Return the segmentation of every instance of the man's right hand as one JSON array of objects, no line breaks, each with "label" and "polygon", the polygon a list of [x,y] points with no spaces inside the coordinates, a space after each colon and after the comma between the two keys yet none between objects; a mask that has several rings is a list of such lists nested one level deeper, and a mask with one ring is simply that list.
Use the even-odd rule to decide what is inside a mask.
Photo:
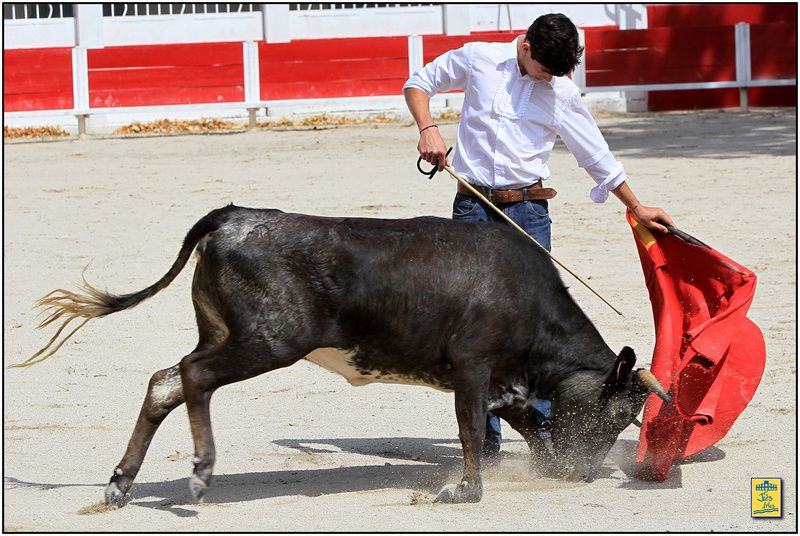
[{"label": "man's right hand", "polygon": [[425,130],[420,134],[420,140],[418,144],[418,150],[423,159],[427,162],[437,167],[438,171],[443,171],[446,164],[448,164],[446,156],[447,151],[445,143],[437,127],[433,127]]}]

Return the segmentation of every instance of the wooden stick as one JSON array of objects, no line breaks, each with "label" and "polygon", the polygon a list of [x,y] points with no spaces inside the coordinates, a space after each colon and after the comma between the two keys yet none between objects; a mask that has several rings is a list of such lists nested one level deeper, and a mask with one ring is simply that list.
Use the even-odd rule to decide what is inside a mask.
[{"label": "wooden stick", "polygon": [[579,275],[565,265],[549,251],[540,244],[529,234],[504,213],[464,179],[454,172],[451,166],[445,165],[444,169],[454,178],[478,198],[490,207],[514,228],[525,236],[545,252],[552,260],[578,280],[620,316],[625,316],[617,309],[600,294],[594,289]]}]

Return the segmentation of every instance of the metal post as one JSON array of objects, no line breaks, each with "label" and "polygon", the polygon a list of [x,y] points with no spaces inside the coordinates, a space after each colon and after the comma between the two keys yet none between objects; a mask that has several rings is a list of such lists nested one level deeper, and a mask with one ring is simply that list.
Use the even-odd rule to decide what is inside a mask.
[{"label": "metal post", "polygon": [[81,47],[95,49],[104,47],[103,22],[103,6],[100,4],[74,4],[74,13],[76,37],[76,44]]},{"label": "metal post", "polygon": [[[573,72],[572,79],[581,91],[581,93],[585,93],[586,83],[586,64],[587,52],[584,50],[581,63],[578,64]],[[580,46],[585,46],[585,33],[583,29],[578,29],[579,40]]]},{"label": "metal post", "polygon": [[288,4],[261,4],[261,8],[265,42],[270,43],[283,43],[290,42],[292,38],[291,17],[290,9]]},{"label": "metal post", "polygon": [[75,117],[77,117],[78,123],[78,131],[79,139],[85,139],[87,136],[86,120],[88,116],[85,114],[79,114]]},{"label": "metal post", "polygon": [[256,112],[260,96],[260,79],[258,49],[258,43],[251,41],[243,42],[244,89],[245,99],[247,106],[249,118],[249,124],[248,128],[251,130],[256,128]]},{"label": "metal post", "polygon": [[462,4],[452,4],[446,3],[442,5],[443,34],[448,35],[470,35],[470,6]]},{"label": "metal post", "polygon": [[72,49],[73,98],[73,108],[78,121],[78,132],[81,138],[85,137],[87,113],[90,107],[88,77],[88,59],[86,47],[77,46]]},{"label": "metal post", "polygon": [[408,48],[409,76],[424,66],[422,37],[419,35],[410,35],[408,38]]},{"label": "metal post", "polygon": [[737,81],[739,85],[740,99],[740,110],[746,113],[749,109],[748,102],[748,90],[751,80],[750,32],[750,25],[746,23],[738,23],[735,27],[735,41],[736,73]]}]

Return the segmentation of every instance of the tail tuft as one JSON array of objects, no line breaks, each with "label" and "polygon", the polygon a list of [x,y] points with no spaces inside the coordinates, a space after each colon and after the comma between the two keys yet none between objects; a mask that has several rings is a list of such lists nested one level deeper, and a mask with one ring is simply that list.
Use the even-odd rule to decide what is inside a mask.
[{"label": "tail tuft", "polygon": [[[8,366],[11,368],[29,367],[54,355],[61,347],[69,339],[90,320],[130,308],[153,296],[170,284],[185,266],[198,242],[206,235],[214,231],[227,222],[231,214],[240,209],[232,204],[211,212],[195,223],[186,236],[177,258],[166,274],[154,284],[138,292],[121,295],[115,295],[99,290],[88,283],[84,276],[82,292],[73,292],[62,289],[54,290],[37,301],[36,307],[49,314],[38,327],[43,328],[57,321],[62,323],[55,334],[45,346],[25,361]],[[72,331],[59,341],[59,336],[74,320],[83,319]]]},{"label": "tail tuft", "polygon": [[[77,293],[58,288],[36,301],[36,307],[49,315],[38,325],[39,330],[61,319],[61,325],[55,334],[45,346],[28,359],[20,363],[10,365],[9,368],[16,368],[27,367],[45,360],[57,352],[64,343],[68,340],[91,319],[101,317],[126,308],[133,304],[130,296],[117,296],[101,291],[89,284],[84,278],[83,293]],[[57,341],[62,332],[75,320],[84,318],[71,332],[58,342]]]}]

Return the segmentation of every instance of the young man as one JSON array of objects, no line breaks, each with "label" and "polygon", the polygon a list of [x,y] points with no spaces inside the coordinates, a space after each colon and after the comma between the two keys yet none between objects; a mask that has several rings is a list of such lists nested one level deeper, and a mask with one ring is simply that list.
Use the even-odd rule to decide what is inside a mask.
[{"label": "young man", "polygon": [[[430,114],[429,103],[433,94],[463,88],[464,98],[453,168],[545,247],[550,250],[550,220],[547,200],[555,195],[555,190],[543,186],[550,176],[548,160],[558,134],[571,153],[597,184],[590,192],[591,201],[603,203],[611,191],[646,227],[666,232],[664,224],[674,224],[668,214],[660,208],[642,205],[626,182],[627,176],[621,163],[615,159],[581,97],[579,89],[567,76],[579,62],[582,51],[576,26],[563,14],[547,14],[536,19],[525,34],[508,43],[468,43],[459,49],[447,52],[412,75],[404,86],[405,99],[420,132],[418,149],[423,158],[441,171],[446,163],[446,145]],[[460,185],[453,204],[453,219],[473,221],[504,221]],[[484,451],[488,456],[499,453],[500,433],[499,419],[489,413]],[[543,434],[548,425],[549,401],[537,400],[531,408],[542,424]]]}]

